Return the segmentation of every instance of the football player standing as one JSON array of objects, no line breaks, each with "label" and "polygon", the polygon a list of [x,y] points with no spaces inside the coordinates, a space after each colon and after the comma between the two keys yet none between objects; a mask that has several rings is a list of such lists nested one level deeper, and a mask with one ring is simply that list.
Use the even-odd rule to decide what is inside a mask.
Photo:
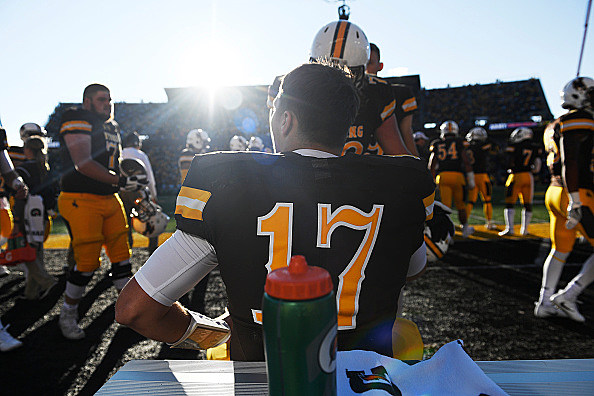
[{"label": "football player standing", "polygon": [[398,295],[408,278],[419,274],[425,268],[426,256],[423,233],[425,220],[432,216],[435,185],[423,162],[412,156],[381,156],[341,155],[348,129],[355,119],[359,102],[357,91],[347,72],[335,66],[311,63],[297,67],[285,76],[270,113],[270,128],[277,154],[254,152],[225,152],[195,156],[177,200],[176,211],[177,231],[160,246],[123,290],[116,305],[116,320],[153,339],[175,344],[195,336],[195,317],[176,301],[212,269],[218,266],[227,290],[232,327],[230,350],[232,360],[264,360],[261,319],[261,304],[266,276],[272,270],[286,266],[293,254],[303,254],[310,264],[326,268],[333,277],[338,309],[338,349],[366,349],[392,356],[392,330],[398,306]]},{"label": "football player standing", "polygon": [[578,77],[567,83],[561,93],[563,102],[561,106],[569,111],[547,126],[544,136],[544,143],[547,154],[547,162],[551,175],[551,182],[544,197],[550,218],[550,228],[551,250],[543,265],[543,276],[539,299],[536,303],[534,313],[536,317],[565,316],[582,323],[586,319],[578,310],[576,302],[580,293],[594,281],[594,255],[590,256],[583,264],[580,272],[568,284],[565,288],[555,293],[565,263],[573,247],[578,230],[594,247],[594,188],[592,166],[592,155],[594,148],[594,80],[587,77]]},{"label": "football player standing", "polygon": [[488,139],[488,135],[485,129],[481,127],[474,127],[467,133],[466,138],[470,145],[467,152],[473,170],[475,182],[475,188],[469,190],[467,206],[467,215],[469,218],[474,205],[477,200],[479,193],[483,202],[483,211],[486,221],[485,227],[490,230],[498,229],[492,219],[493,210],[492,205],[492,183],[489,175],[487,171],[488,159],[489,155],[497,150],[494,143]]},{"label": "football player standing", "polygon": [[534,191],[534,182],[533,173],[540,173],[541,161],[540,157],[542,150],[533,141],[533,132],[530,128],[521,127],[516,129],[510,134],[509,143],[505,151],[507,160],[508,171],[509,175],[505,185],[505,200],[506,206],[504,210],[504,216],[506,228],[498,234],[504,236],[514,235],[514,218],[515,212],[514,208],[515,202],[519,199],[523,205],[520,234],[524,236],[528,234],[528,227],[531,221],[532,215],[532,202]]},{"label": "football player standing", "polygon": [[[414,155],[420,156],[413,135],[412,124],[413,120],[413,116],[418,107],[416,99],[412,91],[408,86],[401,84],[391,84],[392,89],[395,101],[395,110],[394,114],[403,140],[409,152]],[[375,44],[370,42],[370,57],[366,67],[366,74],[376,76],[379,71],[383,70],[383,64],[380,60],[380,48]],[[374,150],[379,154],[383,154],[383,151],[376,141],[368,148],[367,152],[373,152]]]},{"label": "football player standing", "polygon": [[61,179],[62,191],[58,198],[58,208],[67,225],[72,242],[75,265],[68,275],[64,295],[64,300],[59,319],[59,327],[64,337],[74,340],[84,338],[85,334],[78,324],[78,305],[95,271],[100,265],[100,255],[103,245],[110,260],[112,282],[118,291],[122,289],[132,274],[130,261],[130,249],[127,238],[128,227],[122,203],[117,193],[120,188],[130,191],[138,190],[148,183],[146,176],[137,176],[127,177],[121,176],[119,167],[121,146],[119,125],[113,120],[113,110],[109,88],[100,84],[91,84],[84,89],[82,108],[71,108],[62,115],[60,131],[61,156],[64,170]]},{"label": "football player standing", "polygon": [[468,190],[475,188],[475,180],[474,176],[467,152],[468,143],[462,138],[458,136],[459,132],[458,124],[451,119],[442,123],[440,127],[440,137],[432,142],[429,149],[430,154],[428,166],[435,179],[439,189],[441,197],[441,202],[448,207],[452,209],[452,204],[457,208],[459,222],[462,226],[462,234],[465,239],[474,232],[474,228],[468,224],[468,218],[466,210],[466,205]]},{"label": "football player standing", "polygon": [[[395,115],[396,103],[390,84],[374,75],[366,74],[365,69],[370,59],[370,44],[364,32],[356,25],[344,19],[330,23],[321,28],[314,38],[310,52],[310,62],[316,62],[320,60],[331,61],[340,65],[349,67],[355,79],[355,85],[361,100],[361,104],[356,119],[349,129],[347,141],[343,149],[343,154],[350,152],[356,154],[384,154],[397,155],[410,154],[401,135]],[[277,77],[269,88],[268,103],[269,108],[278,92],[282,75]]]}]

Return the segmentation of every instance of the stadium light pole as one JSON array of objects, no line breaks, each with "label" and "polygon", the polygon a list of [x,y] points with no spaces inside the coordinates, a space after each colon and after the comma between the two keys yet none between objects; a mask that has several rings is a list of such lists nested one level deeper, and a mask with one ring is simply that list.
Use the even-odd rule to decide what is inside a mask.
[{"label": "stadium light pole", "polygon": [[576,77],[579,77],[580,73],[582,59],[584,50],[587,32],[588,27],[588,23],[592,2],[592,0],[589,0],[587,10],[585,22],[584,32],[581,49],[578,64],[577,72]]}]

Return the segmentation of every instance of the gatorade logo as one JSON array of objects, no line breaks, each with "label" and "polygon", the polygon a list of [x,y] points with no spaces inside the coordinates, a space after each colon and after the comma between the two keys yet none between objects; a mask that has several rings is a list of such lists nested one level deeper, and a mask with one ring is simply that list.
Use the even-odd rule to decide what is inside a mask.
[{"label": "gatorade logo", "polygon": [[321,343],[318,356],[319,364],[322,370],[327,373],[331,373],[335,371],[336,367],[336,357],[337,343],[336,339],[337,335],[337,323],[334,326],[330,328]]}]

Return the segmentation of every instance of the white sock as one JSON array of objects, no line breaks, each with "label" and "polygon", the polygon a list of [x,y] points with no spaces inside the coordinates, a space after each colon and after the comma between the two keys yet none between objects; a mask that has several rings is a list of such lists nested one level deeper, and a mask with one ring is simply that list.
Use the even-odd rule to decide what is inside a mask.
[{"label": "white sock", "polygon": [[552,248],[543,265],[543,275],[540,294],[540,301],[548,301],[550,296],[555,292],[566,260],[569,255],[569,252],[565,253],[559,252],[553,249]]},{"label": "white sock", "polygon": [[527,228],[529,225],[531,221],[532,215],[532,211],[528,211],[524,208],[522,211],[522,214],[521,233],[524,234],[527,232]]},{"label": "white sock", "polygon": [[506,225],[506,229],[510,229],[513,233],[514,229],[514,223],[515,209],[511,208],[505,208],[504,211],[504,216]]},{"label": "white sock", "polygon": [[594,253],[585,261],[579,274],[572,279],[564,290],[564,292],[568,299],[575,300],[580,293],[594,280]]}]

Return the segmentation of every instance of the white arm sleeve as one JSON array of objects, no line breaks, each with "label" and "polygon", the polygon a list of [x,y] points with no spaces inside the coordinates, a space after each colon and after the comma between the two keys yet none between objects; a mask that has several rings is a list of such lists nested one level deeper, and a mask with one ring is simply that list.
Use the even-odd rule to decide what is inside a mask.
[{"label": "white arm sleeve", "polygon": [[213,269],[218,265],[216,254],[213,245],[201,238],[178,230],[153,253],[147,261],[134,276],[141,288],[152,298],[163,305],[170,306],[188,291]]},{"label": "white arm sleeve", "polygon": [[426,245],[424,241],[423,241],[422,245],[416,250],[411,257],[409,264],[409,270],[408,268],[407,278],[413,277],[421,272],[425,268],[427,259],[427,254]]},{"label": "white arm sleeve", "polygon": [[0,172],[3,176],[4,175],[14,170],[14,167],[10,158],[6,150],[1,150],[0,153]]}]

